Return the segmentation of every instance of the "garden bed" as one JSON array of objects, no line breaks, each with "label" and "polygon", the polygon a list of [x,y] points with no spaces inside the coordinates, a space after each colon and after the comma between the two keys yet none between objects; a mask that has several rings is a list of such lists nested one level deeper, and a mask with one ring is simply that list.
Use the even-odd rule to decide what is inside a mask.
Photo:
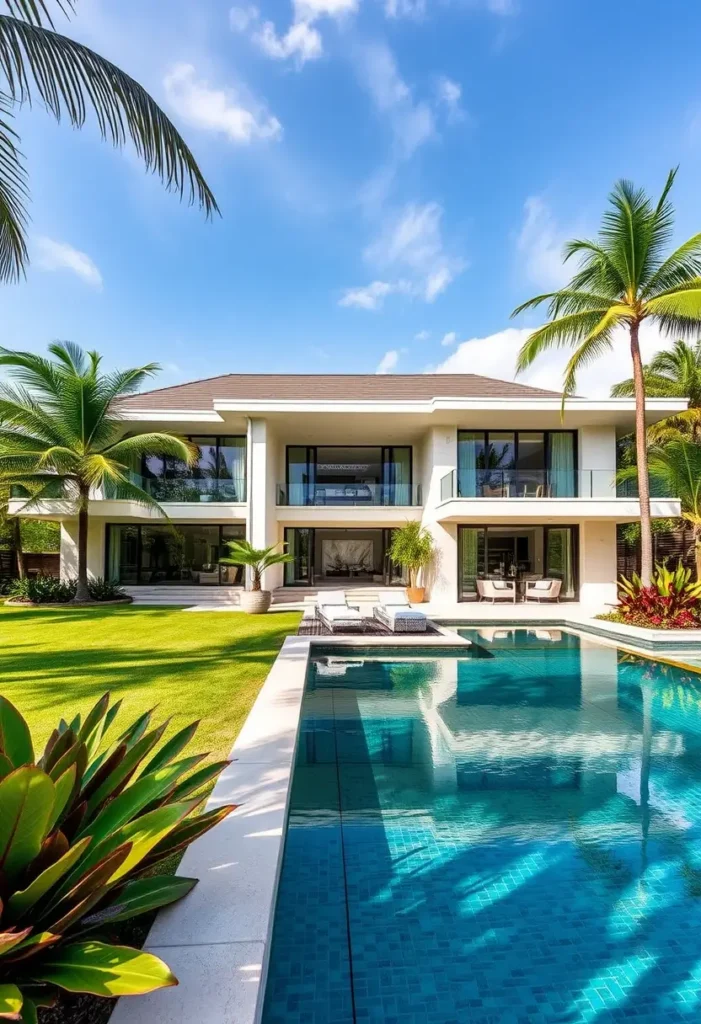
[{"label": "garden bed", "polygon": [[106,600],[92,600],[85,602],[77,602],[72,599],[67,601],[57,602],[39,602],[21,598],[9,598],[4,602],[6,606],[14,607],[35,608],[79,608],[84,609],[94,607],[102,607],[112,605],[120,605],[131,604],[134,598],[130,596],[125,597]]}]

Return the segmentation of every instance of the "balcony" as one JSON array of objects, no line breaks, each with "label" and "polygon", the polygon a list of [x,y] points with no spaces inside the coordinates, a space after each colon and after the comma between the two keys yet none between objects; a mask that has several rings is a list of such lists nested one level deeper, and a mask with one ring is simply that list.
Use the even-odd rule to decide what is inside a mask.
[{"label": "balcony", "polygon": [[367,484],[366,483],[321,483],[277,484],[277,507],[302,507],[306,506],[343,508],[344,507],[418,507],[422,505],[421,485],[417,484]]},{"label": "balcony", "polygon": [[[637,487],[629,483],[617,485],[615,471],[584,469],[572,471],[498,469],[480,470],[465,473],[454,470],[444,475],[440,482],[439,521],[467,522],[488,522],[492,519],[539,518],[546,516],[550,522],[589,518],[621,522],[637,520],[640,515]],[[651,513],[654,518],[678,517],[681,513],[679,500],[660,493],[658,487],[652,489]]]},{"label": "balcony", "polygon": [[[144,490],[159,503],[177,503],[182,504],[210,502],[241,503],[246,502],[246,479],[229,479],[195,478],[187,477],[171,479],[133,475],[132,482]],[[115,488],[109,484],[105,485],[103,499],[112,500],[116,495]]]}]

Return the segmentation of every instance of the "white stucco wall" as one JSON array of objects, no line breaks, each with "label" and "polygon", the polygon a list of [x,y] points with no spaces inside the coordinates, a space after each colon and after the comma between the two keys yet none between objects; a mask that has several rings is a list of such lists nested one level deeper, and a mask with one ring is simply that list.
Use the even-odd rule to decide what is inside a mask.
[{"label": "white stucco wall", "polygon": [[580,523],[579,541],[580,545],[580,601],[585,604],[597,607],[597,611],[604,611],[606,604],[616,603],[617,597],[616,574],[616,524],[611,522],[601,522],[589,520]]},{"label": "white stucco wall", "polygon": [[[61,522],[60,551],[60,571],[62,579],[76,578],[78,570],[78,519]],[[92,518],[89,522],[88,537],[87,564],[88,576],[92,578],[104,576],[105,568],[105,525],[104,520]]]},{"label": "white stucco wall", "polygon": [[616,497],[615,481],[616,465],[616,433],[614,427],[599,426],[579,429],[579,438],[580,497]]}]

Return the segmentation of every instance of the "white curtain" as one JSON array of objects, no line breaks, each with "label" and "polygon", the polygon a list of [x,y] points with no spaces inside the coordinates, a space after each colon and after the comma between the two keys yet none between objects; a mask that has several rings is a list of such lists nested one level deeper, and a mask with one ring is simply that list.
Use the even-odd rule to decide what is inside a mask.
[{"label": "white curtain", "polygon": [[458,450],[458,493],[460,497],[477,497],[477,463],[478,447],[483,443],[483,434],[462,433],[459,437]]}]

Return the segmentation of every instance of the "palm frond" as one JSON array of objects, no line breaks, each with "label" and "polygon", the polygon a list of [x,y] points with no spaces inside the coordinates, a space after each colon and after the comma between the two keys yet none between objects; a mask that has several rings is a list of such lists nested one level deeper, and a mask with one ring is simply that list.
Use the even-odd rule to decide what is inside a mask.
[{"label": "palm frond", "polygon": [[[54,22],[49,8],[43,0],[5,0],[5,4],[11,15],[22,19],[32,25],[39,26],[46,24],[53,28]],[[68,18],[74,9],[74,0],[54,0],[56,8]]]},{"label": "palm frond", "polygon": [[34,353],[12,350],[0,346],[0,366],[13,366],[13,378],[35,392],[40,392],[51,398],[55,398],[60,382],[60,378],[56,371],[55,363]]},{"label": "palm frond", "polygon": [[537,296],[518,306],[511,314],[512,319],[525,310],[535,308],[543,303],[548,301],[548,316],[554,318],[566,314],[580,312],[595,309],[605,309],[612,302],[608,297],[587,291],[564,288],[558,291]]},{"label": "palm frond", "polygon": [[647,301],[645,305],[646,315],[654,318],[661,328],[668,334],[676,334],[682,338],[697,335],[701,327],[701,277],[672,291],[667,291]]},{"label": "palm frond", "polygon": [[566,365],[564,373],[563,390],[563,410],[566,397],[575,394],[577,374],[582,369],[612,349],[611,336],[617,322],[615,318],[607,323],[603,317],[602,320],[595,330],[580,344]]},{"label": "palm frond", "polygon": [[101,135],[117,147],[123,146],[128,135],[147,168],[160,176],[167,188],[198,203],[208,216],[219,210],[217,204],[190,150],[172,123],[143,87],[119,68],[82,44],[42,26],[5,15],[0,15],[0,69],[7,81],[7,90],[13,100],[30,103],[38,97],[58,121],[66,116],[73,126],[82,128],[90,108],[95,115]]},{"label": "palm frond", "polygon": [[12,109],[9,98],[0,92],[0,279],[9,282],[17,281],[24,273],[28,260],[28,254],[25,235],[27,222],[26,203],[28,196],[27,177],[21,152],[18,147],[19,137],[11,126]]},{"label": "palm frond", "polygon": [[701,232],[690,238],[675,250],[658,268],[650,278],[643,290],[643,297],[650,297],[664,291],[673,289],[683,284],[691,278],[701,276]]},{"label": "palm frond", "polygon": [[104,482],[109,485],[109,497],[116,500],[129,500],[157,512],[170,523],[169,516],[163,507],[146,491],[117,471],[113,467],[104,475]]},{"label": "palm frond", "polygon": [[96,353],[85,353],[83,349],[75,343],[70,341],[57,341],[49,344],[48,350],[70,375],[82,376],[86,374],[88,365],[86,355],[93,356],[92,365],[96,372],[101,357]]},{"label": "palm frond", "polygon": [[563,257],[566,262],[575,256],[579,259],[578,269],[571,281],[569,287],[575,290],[592,290],[597,293],[606,295],[613,299],[620,299],[626,292],[625,276],[615,264],[610,253],[600,244],[588,239],[574,239],[564,244]]},{"label": "palm frond", "polygon": [[635,386],[633,378],[629,378],[616,384],[611,387],[610,396],[613,398],[630,397],[634,397],[635,393]]},{"label": "palm frond", "polygon": [[626,292],[636,294],[646,278],[646,268],[651,257],[650,251],[652,228],[655,212],[645,190],[634,186],[632,182],[622,179],[616,183],[609,197],[609,207],[603,215],[599,237],[612,262],[624,279]]},{"label": "palm frond", "polygon": [[526,369],[544,351],[553,348],[573,347],[581,342],[594,331],[608,310],[601,309],[564,316],[550,322],[535,330],[529,337],[522,347],[517,358],[516,372],[519,373]]},{"label": "palm frond", "polygon": [[153,432],[127,436],[105,448],[101,454],[113,460],[128,466],[133,459],[153,455],[159,455],[170,456],[191,465],[197,457],[198,446],[173,434]]}]

